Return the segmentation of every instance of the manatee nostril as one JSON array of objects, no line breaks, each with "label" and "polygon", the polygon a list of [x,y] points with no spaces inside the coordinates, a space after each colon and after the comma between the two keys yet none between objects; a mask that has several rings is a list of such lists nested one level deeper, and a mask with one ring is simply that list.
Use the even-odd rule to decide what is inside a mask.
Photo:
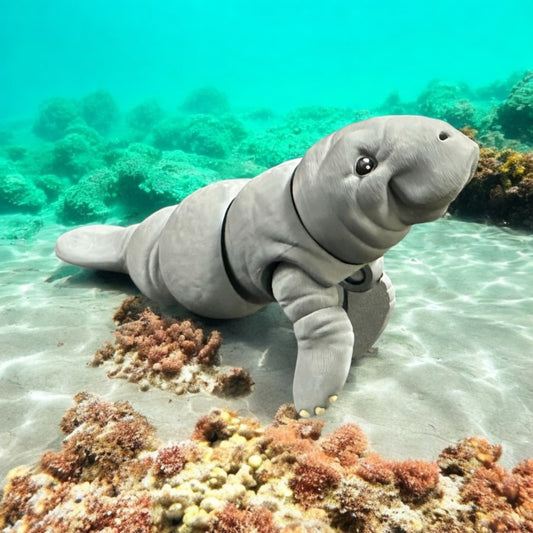
[{"label": "manatee nostril", "polygon": [[446,132],[445,131],[441,131],[438,136],[439,140],[444,141],[449,138],[450,135]]}]

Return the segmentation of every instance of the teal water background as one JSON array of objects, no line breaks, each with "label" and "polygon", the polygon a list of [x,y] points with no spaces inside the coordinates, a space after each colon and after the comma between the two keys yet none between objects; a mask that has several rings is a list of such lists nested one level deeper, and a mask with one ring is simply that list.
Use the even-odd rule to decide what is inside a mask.
[{"label": "teal water background", "polygon": [[450,0],[442,2],[414,1],[312,0],[158,0],[54,0],[3,0],[0,4],[2,27],[0,34],[0,120],[34,117],[41,101],[56,96],[77,98],[100,88],[110,91],[124,109],[152,96],[170,107],[178,104],[191,89],[210,83],[227,93],[235,108],[269,106],[279,111],[306,104],[346,105],[363,110],[380,104],[391,92],[398,91],[402,99],[412,99],[434,78],[481,87],[506,78],[513,73],[531,67],[533,4],[526,0]]}]

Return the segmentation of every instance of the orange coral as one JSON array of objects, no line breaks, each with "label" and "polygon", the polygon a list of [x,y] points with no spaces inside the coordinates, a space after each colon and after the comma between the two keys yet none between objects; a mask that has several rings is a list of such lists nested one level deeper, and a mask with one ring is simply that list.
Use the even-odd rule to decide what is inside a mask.
[{"label": "orange coral", "polygon": [[[180,394],[204,390],[225,396],[235,396],[249,393],[254,383],[247,370],[240,368],[234,368],[226,371],[214,366],[222,340],[221,334],[217,331],[212,331],[206,338],[202,329],[198,327],[189,319],[180,321],[155,314],[141,297],[126,298],[114,317],[119,324],[115,332],[115,345],[107,343],[94,354],[92,365],[97,367],[109,360],[116,364],[108,373],[108,377],[120,377],[139,384],[140,390],[146,390],[152,385]],[[180,379],[184,366],[189,366],[190,372]]]},{"label": "orange coral", "polygon": [[[60,427],[65,434],[69,435],[63,442],[62,450],[55,452],[46,452],[41,459],[41,466],[43,470],[63,481],[73,481],[99,478],[106,479],[114,476],[119,465],[134,457],[139,451],[153,446],[155,441],[155,429],[126,402],[111,404],[102,401],[88,393],[81,393],[75,396],[76,406],[68,410],[62,420]],[[104,432],[105,438],[94,439],[92,435]],[[85,431],[74,431],[81,426],[85,427]]]},{"label": "orange coral", "polygon": [[318,419],[298,420],[287,419],[287,423],[283,424],[276,424],[268,427],[260,443],[263,450],[269,455],[285,455],[286,460],[294,462],[295,458],[300,454],[310,452],[314,448],[312,443],[320,437],[324,422]]},{"label": "orange coral", "polygon": [[[36,506],[31,497],[43,492],[42,480],[33,482],[29,471],[12,479],[6,488],[7,506],[2,505],[0,516],[0,525],[14,525],[23,517],[26,522],[32,524],[31,531],[37,533],[80,531],[99,531],[107,528],[111,531],[149,533],[152,529],[152,500],[148,493],[130,492],[129,488],[136,485],[147,473],[151,466],[151,460],[137,458],[140,451],[153,449],[155,445],[155,429],[126,402],[106,403],[87,393],[81,393],[75,396],[76,405],[67,411],[60,426],[67,435],[59,452],[46,452],[41,459],[41,469],[52,478],[45,485],[49,489]],[[69,518],[69,511],[74,503],[80,506],[75,516]],[[90,491],[79,489],[90,484]]]},{"label": "orange coral", "polygon": [[216,513],[216,519],[209,531],[213,533],[276,533],[280,531],[280,528],[274,526],[272,513],[268,510],[261,507],[257,507],[249,509],[240,509],[232,504],[228,504],[220,511]]},{"label": "orange coral", "polygon": [[439,482],[439,469],[436,463],[430,463],[425,461],[415,460],[410,460],[393,463],[392,467],[395,477],[395,485],[399,488],[402,495],[408,498],[418,499],[426,497],[432,491],[436,488]]},{"label": "orange coral", "polygon": [[183,364],[213,364],[216,354],[221,343],[221,334],[214,330],[204,342],[203,329],[196,328],[190,320],[179,321],[165,318],[155,314],[150,308],[146,308],[139,316],[137,320],[122,323],[115,332],[116,342],[115,348],[125,353],[129,351],[136,351],[141,359],[147,360],[152,366],[156,363],[161,363],[161,370],[173,367],[175,362],[179,361]]},{"label": "orange coral", "polygon": [[355,465],[368,446],[368,440],[360,427],[353,423],[349,423],[342,426],[321,440],[321,447],[327,455],[337,458],[342,466],[347,467]]},{"label": "orange coral", "polygon": [[463,440],[455,445],[450,446],[444,449],[439,456],[437,463],[445,475],[457,474],[462,476],[470,474],[481,465],[488,466],[496,463],[500,457],[502,452],[502,447],[499,445],[492,445],[485,439],[477,437],[474,437]]},{"label": "orange coral", "polygon": [[361,459],[357,465],[356,472],[360,477],[369,482],[372,483],[388,484],[393,482],[394,478],[394,472],[392,462],[375,453],[372,453]]},{"label": "orange coral", "polygon": [[156,476],[164,478],[165,477],[172,477],[181,471],[187,462],[190,451],[186,445],[172,445],[159,449],[158,451],[154,466]]},{"label": "orange coral", "polygon": [[[144,533],[159,531],[190,531],[272,533],[314,531],[430,531],[436,533],[485,532],[533,532],[533,459],[522,461],[511,472],[495,464],[502,450],[482,439],[468,439],[444,451],[437,464],[423,461],[393,461],[365,451],[366,439],[357,426],[350,424],[321,439],[321,420],[295,420],[293,410],[284,406],[273,425],[264,429],[258,423],[221,409],[199,419],[193,434],[194,441],[162,446],[153,436],[153,428],[126,403],[108,404],[86,393],[76,396],[76,405],[66,413],[60,426],[67,435],[60,451],[45,453],[38,468],[20,467],[10,474],[0,505],[0,530],[39,533],[81,531]],[[344,446],[350,449],[349,461],[341,461]]]},{"label": "orange coral", "polygon": [[341,479],[341,473],[331,462],[327,455],[321,452],[314,452],[300,457],[295,468],[294,475],[291,479],[289,485],[293,491],[295,500],[305,507],[310,507],[327,497],[331,490],[337,487]]}]

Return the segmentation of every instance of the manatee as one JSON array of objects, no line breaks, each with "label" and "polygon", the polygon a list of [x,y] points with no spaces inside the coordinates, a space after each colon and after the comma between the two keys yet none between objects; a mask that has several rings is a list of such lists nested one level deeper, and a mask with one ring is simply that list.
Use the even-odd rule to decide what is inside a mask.
[{"label": "manatee", "polygon": [[276,301],[293,324],[298,350],[293,385],[293,399],[300,416],[320,414],[340,395],[353,358],[372,346],[388,322],[395,300],[393,285],[383,269],[383,254],[406,236],[412,225],[439,219],[473,175],[480,154],[477,144],[447,123],[423,116],[381,116],[346,126],[315,143],[301,159],[289,160],[253,178],[221,181],[198,190],[177,205],[158,210],[141,223],[127,227],[100,225],[77,228],[58,237],[55,254],[63,261],[83,267],[128,273],[142,294],[158,302],[178,302],[190,310],[205,317],[226,319],[246,316]]}]

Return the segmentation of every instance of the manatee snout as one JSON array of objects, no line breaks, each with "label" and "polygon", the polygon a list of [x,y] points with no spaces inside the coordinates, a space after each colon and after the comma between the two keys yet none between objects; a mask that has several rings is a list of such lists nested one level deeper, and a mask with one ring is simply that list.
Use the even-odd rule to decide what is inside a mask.
[{"label": "manatee snout", "polygon": [[405,170],[401,170],[390,177],[389,189],[397,205],[399,218],[406,224],[413,224],[431,221],[444,215],[449,205],[472,178],[477,166],[479,155],[479,148],[477,144],[461,132],[444,122],[428,119],[418,133],[420,150],[416,162],[411,161]]}]

